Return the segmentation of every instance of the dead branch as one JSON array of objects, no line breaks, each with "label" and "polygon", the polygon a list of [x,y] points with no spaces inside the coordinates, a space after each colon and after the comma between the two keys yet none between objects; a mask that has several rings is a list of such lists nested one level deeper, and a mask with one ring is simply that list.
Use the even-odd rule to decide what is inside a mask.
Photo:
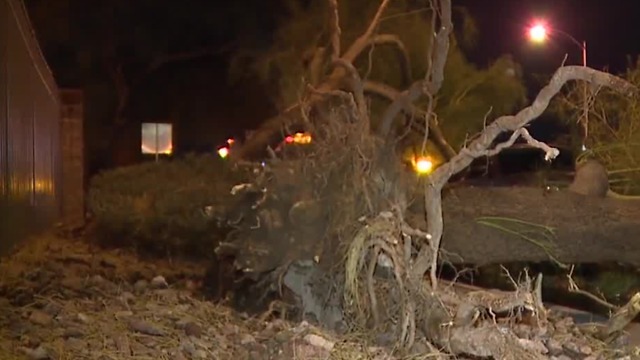
[{"label": "dead branch", "polygon": [[[448,56],[449,46],[449,37],[453,29],[451,14],[451,0],[440,0],[438,1],[433,1],[434,12],[438,12],[440,20],[440,28],[435,36],[434,44],[429,48],[433,55],[430,60],[431,66],[427,74],[425,79],[416,82],[406,90],[390,105],[382,116],[381,125],[378,132],[382,137],[386,137],[392,127],[393,121],[397,116],[407,105],[412,103],[424,94],[427,93],[434,95],[438,92],[444,79],[444,67]],[[436,26],[435,22],[432,26]]]},{"label": "dead branch", "polygon": [[605,328],[599,334],[603,340],[610,340],[611,336],[623,330],[640,312],[640,293],[635,293],[629,301],[629,302],[617,310],[609,320]]},{"label": "dead branch", "polygon": [[403,86],[408,86],[412,80],[411,61],[407,50],[404,44],[399,37],[393,34],[380,34],[373,36],[370,40],[369,46],[377,46],[392,45],[397,53],[401,68],[402,77],[402,82]]},{"label": "dead branch", "polygon": [[[422,118],[428,118],[429,124],[429,132],[430,138],[438,148],[446,159],[452,159],[456,154],[456,152],[446,140],[446,139],[440,128],[436,118],[432,116],[428,116],[427,112],[411,103],[405,103],[406,106],[401,110],[408,115],[416,115]],[[370,93],[380,96],[393,102],[401,96],[401,92],[394,88],[388,85],[371,81],[364,81],[364,91]],[[425,131],[423,124],[414,124],[414,130],[421,131]]]},{"label": "dead branch", "polygon": [[332,52],[331,60],[336,61],[340,56],[341,49],[340,45],[340,41],[341,31],[339,23],[339,18],[338,5],[337,0],[327,0],[330,8],[329,14],[330,13],[331,38]]},{"label": "dead branch", "polygon": [[369,25],[366,31],[357,39],[354,42],[345,53],[343,57],[346,60],[352,62],[360,55],[364,49],[366,49],[370,42],[370,40],[376,28],[379,24],[381,17],[391,0],[382,0],[380,5]]},{"label": "dead branch", "polygon": [[312,86],[316,86],[320,83],[322,76],[323,69],[325,62],[325,58],[327,50],[325,47],[318,47],[313,50],[313,52],[311,56],[311,60],[309,61],[307,71],[309,84]]},{"label": "dead branch", "polygon": [[[514,131],[509,140],[506,141],[497,145],[492,149],[484,151],[482,155],[485,156],[493,156],[499,153],[504,149],[512,146],[518,138],[522,137],[527,143],[533,147],[541,149],[545,152],[545,160],[548,161],[555,159],[559,155],[559,151],[557,148],[553,148],[544,143],[537,140],[533,138],[525,128],[521,128],[515,131]],[[461,151],[468,151],[466,148]]]},{"label": "dead branch", "polygon": [[587,81],[594,85],[604,86],[614,89],[627,96],[635,94],[637,90],[635,86],[625,80],[610,74],[581,66],[566,66],[558,69],[554,74],[547,86],[542,89],[532,104],[516,114],[499,117],[483,131],[477,139],[472,142],[451,161],[438,168],[431,177],[433,183],[438,186],[444,185],[452,175],[456,174],[468,166],[476,158],[484,155],[498,136],[505,131],[514,131],[525,126],[544,112],[553,98],[568,81],[579,80]]},{"label": "dead branch", "polygon": [[434,52],[431,68],[427,76],[425,86],[427,92],[433,95],[437,93],[441,87],[444,80],[444,69],[448,55],[449,48],[450,46],[449,37],[453,29],[451,0],[441,0],[437,2],[431,2],[434,4],[435,12],[439,12],[440,22],[440,27],[435,39],[435,46],[430,47]]}]

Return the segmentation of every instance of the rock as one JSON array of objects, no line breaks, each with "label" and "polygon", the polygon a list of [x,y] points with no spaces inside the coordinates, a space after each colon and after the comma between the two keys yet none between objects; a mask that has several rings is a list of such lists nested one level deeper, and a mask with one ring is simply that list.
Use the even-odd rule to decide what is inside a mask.
[{"label": "rock", "polygon": [[570,355],[574,355],[577,356],[582,355],[580,347],[573,341],[575,339],[571,339],[571,341],[568,341],[563,344],[563,347],[567,353],[568,352]]},{"label": "rock", "polygon": [[33,310],[35,311],[32,311],[29,317],[29,321],[35,324],[43,326],[48,326],[52,323],[53,319],[53,317],[45,312],[43,311],[37,310]]},{"label": "rock", "polygon": [[568,333],[570,329],[574,327],[574,321],[572,317],[564,317],[564,318],[558,321],[554,324],[557,332],[566,333]]},{"label": "rock", "polygon": [[96,286],[100,286],[106,281],[102,276],[98,275],[93,275],[90,281],[90,283],[91,285]]},{"label": "rock", "polygon": [[239,331],[239,327],[235,324],[234,324],[227,323],[223,325],[222,331],[224,335],[233,335],[238,333]]},{"label": "rock", "polygon": [[251,334],[243,334],[241,337],[240,343],[243,345],[247,345],[250,344],[255,343],[256,340],[255,339]]},{"label": "rock", "polygon": [[586,355],[590,355],[593,353],[593,349],[589,346],[587,345],[583,345],[579,347],[579,351],[583,354]]},{"label": "rock", "polygon": [[530,340],[526,339],[518,339],[518,341],[523,347],[533,351],[536,352],[540,353],[545,354],[549,352],[547,348],[539,341]]},{"label": "rock", "polygon": [[193,336],[197,338],[199,338],[203,335],[203,331],[202,327],[197,324],[193,322],[189,322],[185,325],[184,330],[186,335],[189,336]]},{"label": "rock", "polygon": [[285,343],[291,339],[291,335],[284,331],[277,333],[274,338],[276,341],[282,344]]},{"label": "rock", "polygon": [[148,282],[146,280],[142,279],[139,279],[134,285],[134,289],[137,293],[141,293],[147,290],[148,286]]},{"label": "rock", "polygon": [[144,320],[138,319],[131,319],[129,322],[129,328],[134,331],[139,332],[143,334],[157,336],[162,336],[164,333],[159,327]]},{"label": "rock", "polygon": [[133,316],[133,312],[132,311],[128,311],[122,310],[123,311],[118,311],[114,313],[114,317],[119,320],[127,318]]},{"label": "rock", "polygon": [[550,338],[547,342],[546,346],[549,351],[549,354],[553,356],[557,356],[561,354],[562,354],[563,350],[562,342],[559,341],[554,338]]},{"label": "rock", "polygon": [[82,313],[78,313],[77,315],[77,319],[81,322],[85,324],[89,324],[91,322],[91,318],[88,316]]},{"label": "rock", "polygon": [[85,334],[83,330],[79,328],[75,327],[72,327],[65,329],[62,336],[65,338],[79,338],[84,336]]},{"label": "rock", "polygon": [[330,351],[334,349],[335,343],[315,334],[309,334],[304,337],[305,341],[310,345],[322,348],[328,351]]},{"label": "rock", "polygon": [[167,288],[170,286],[169,285],[166,280],[163,276],[157,276],[153,278],[151,282],[151,286],[156,289],[163,288]]},{"label": "rock", "polygon": [[180,346],[184,352],[186,352],[191,358],[198,359],[202,359],[206,358],[206,353],[205,351],[201,349],[197,349],[195,345],[192,342],[185,339],[185,340],[182,341]]},{"label": "rock", "polygon": [[549,359],[554,360],[572,360],[572,358],[566,355],[561,355],[559,356],[553,356]]},{"label": "rock", "polygon": [[53,317],[54,317],[60,313],[62,309],[62,307],[58,304],[51,302],[49,303],[47,303],[43,309],[43,311],[52,316]]},{"label": "rock", "polygon": [[149,348],[152,349],[156,349],[158,346],[158,341],[156,337],[140,337],[136,339],[138,340],[137,341]]}]

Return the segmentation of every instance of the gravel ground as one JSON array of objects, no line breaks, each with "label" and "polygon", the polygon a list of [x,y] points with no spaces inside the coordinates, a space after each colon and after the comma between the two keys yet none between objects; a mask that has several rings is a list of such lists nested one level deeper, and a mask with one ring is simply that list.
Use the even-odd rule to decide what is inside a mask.
[{"label": "gravel ground", "polygon": [[[207,264],[191,262],[172,262],[158,259],[144,260],[127,251],[97,249],[78,239],[73,240],[47,235],[27,242],[14,253],[0,262],[0,359],[155,359],[393,359],[389,350],[365,345],[353,338],[339,338],[323,331],[306,322],[293,323],[270,316],[250,316],[204,299],[199,288]],[[606,358],[633,359],[632,355],[605,357],[593,343],[576,334],[571,317],[563,317],[553,323],[553,336],[548,337],[541,350],[550,359],[593,359]],[[515,328],[521,338],[531,338],[530,328]],[[435,358],[423,344],[422,356],[413,358]]]}]

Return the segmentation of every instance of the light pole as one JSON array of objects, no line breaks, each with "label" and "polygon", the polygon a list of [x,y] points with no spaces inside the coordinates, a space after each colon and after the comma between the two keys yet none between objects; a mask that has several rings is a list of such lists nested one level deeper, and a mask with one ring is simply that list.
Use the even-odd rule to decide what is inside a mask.
[{"label": "light pole", "polygon": [[[531,41],[538,43],[542,43],[546,41],[549,34],[558,34],[564,36],[580,48],[582,52],[582,64],[585,68],[587,65],[587,48],[586,41],[579,41],[569,34],[561,30],[554,28],[550,28],[542,22],[538,22],[531,26],[528,31],[528,35]],[[583,127],[582,151],[586,151],[586,141],[588,134],[588,102],[587,85],[585,81],[583,84],[583,115],[581,120]]]}]

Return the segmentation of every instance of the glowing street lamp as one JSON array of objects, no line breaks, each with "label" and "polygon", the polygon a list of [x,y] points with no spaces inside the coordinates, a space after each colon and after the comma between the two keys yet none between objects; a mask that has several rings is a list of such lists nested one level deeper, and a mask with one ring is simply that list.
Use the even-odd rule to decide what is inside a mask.
[{"label": "glowing street lamp", "polygon": [[586,41],[581,42],[577,40],[572,36],[565,32],[555,28],[551,28],[541,21],[536,21],[528,30],[528,36],[531,41],[537,43],[541,43],[545,42],[550,34],[558,34],[564,36],[580,48],[582,52],[582,65],[586,67],[587,65],[587,52]]},{"label": "glowing street lamp", "polygon": [[528,32],[529,33],[529,37],[533,42],[540,43],[544,42],[547,38],[547,29],[545,25],[541,24],[536,24],[531,27],[530,28]]}]

